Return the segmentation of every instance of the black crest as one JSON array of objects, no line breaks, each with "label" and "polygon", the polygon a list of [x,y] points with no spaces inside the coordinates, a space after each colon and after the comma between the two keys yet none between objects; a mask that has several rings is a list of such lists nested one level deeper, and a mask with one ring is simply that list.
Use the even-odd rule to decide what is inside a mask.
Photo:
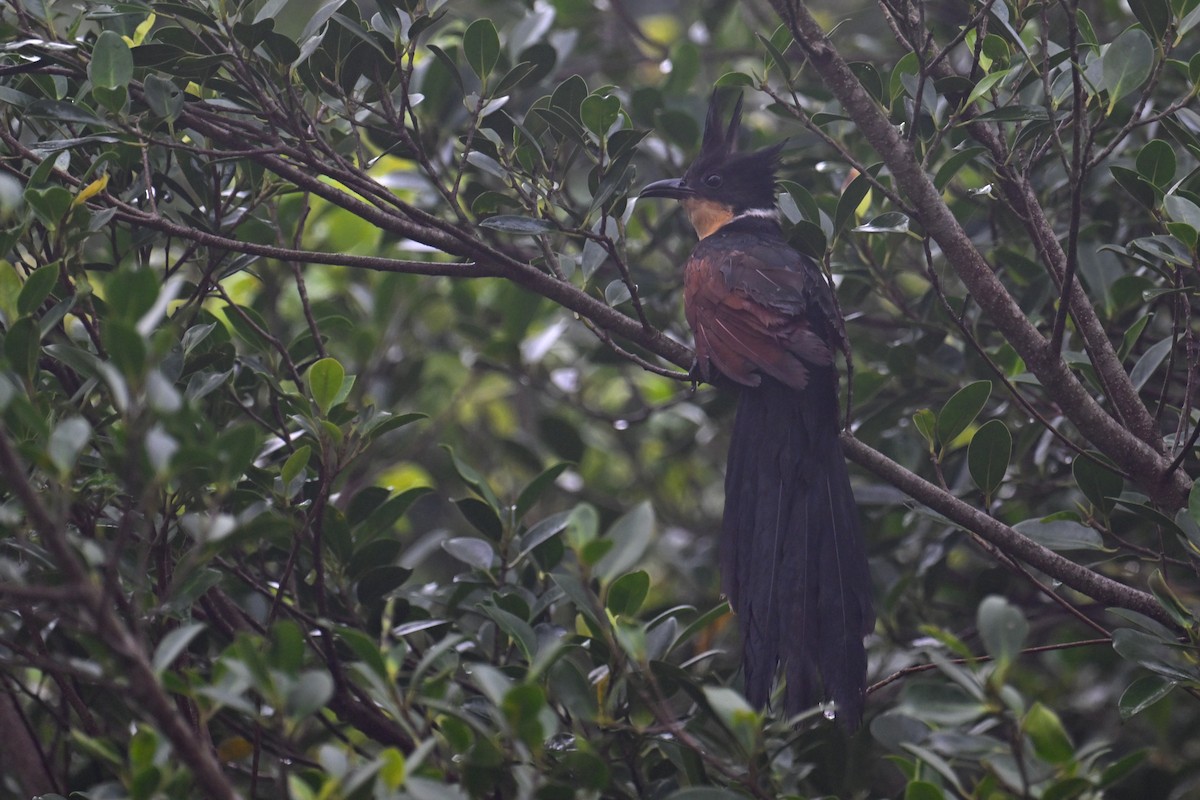
[{"label": "black crest", "polygon": [[774,208],[774,173],[785,142],[744,154],[737,152],[737,141],[741,126],[743,97],[739,94],[727,125],[724,121],[719,93],[715,90],[710,99],[700,153],[684,176],[683,183],[701,196],[725,203],[738,212],[749,208],[764,209]]},{"label": "black crest", "polygon": [[734,152],[741,123],[743,98],[739,92],[728,127],[723,124],[718,90],[714,90],[710,98],[701,149],[702,156],[728,156]]}]

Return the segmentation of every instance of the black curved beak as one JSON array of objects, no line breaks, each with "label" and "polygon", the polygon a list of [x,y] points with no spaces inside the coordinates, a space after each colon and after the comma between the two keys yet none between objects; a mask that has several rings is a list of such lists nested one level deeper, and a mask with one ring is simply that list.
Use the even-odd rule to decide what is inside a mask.
[{"label": "black curved beak", "polygon": [[681,200],[690,197],[694,194],[693,190],[683,184],[682,179],[667,179],[654,182],[644,187],[638,195],[640,197],[655,197],[675,199]]}]

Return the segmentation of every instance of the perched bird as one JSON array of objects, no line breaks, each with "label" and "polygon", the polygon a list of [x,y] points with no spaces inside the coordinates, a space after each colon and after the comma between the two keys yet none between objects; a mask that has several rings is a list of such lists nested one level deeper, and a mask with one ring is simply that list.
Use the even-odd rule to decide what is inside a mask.
[{"label": "perched bird", "polygon": [[681,178],[658,181],[644,187],[639,196],[679,199],[700,240],[684,266],[685,315],[695,337],[696,371],[704,381],[730,381],[740,392],[727,463],[723,527],[719,550],[723,589],[741,623],[745,696],[760,709],[768,704],[779,666],[787,680],[783,708],[790,716],[832,699],[831,712],[850,728],[857,728],[863,715],[866,660],[863,638],[874,626],[870,576],[859,519],[840,442],[835,353],[844,343],[844,329],[827,282],[815,263],[789,246],[783,237],[775,201],[775,171],[782,144],[744,154],[735,152],[743,102],[739,96],[726,129],[715,92],[709,107],[700,153]]}]

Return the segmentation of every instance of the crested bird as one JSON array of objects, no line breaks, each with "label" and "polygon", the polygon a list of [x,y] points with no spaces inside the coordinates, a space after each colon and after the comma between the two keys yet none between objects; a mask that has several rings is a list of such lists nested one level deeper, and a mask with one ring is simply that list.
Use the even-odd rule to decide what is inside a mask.
[{"label": "crested bird", "polygon": [[835,352],[846,344],[845,331],[826,278],[815,262],[788,245],[781,229],[775,194],[775,173],[783,143],[746,153],[736,151],[743,101],[739,95],[728,126],[723,121],[716,91],[709,105],[700,152],[681,177],[650,183],[639,197],[678,199],[700,240],[683,267],[685,316],[695,338],[695,376],[735,387],[739,395],[726,466],[725,503],[719,549],[722,589],[739,621],[745,696],[758,708],[768,706],[778,672],[785,677],[783,708],[790,717],[829,700],[824,712],[852,729],[860,725],[865,701],[866,654],[863,639],[875,626],[869,569],[860,521],[841,445]]}]

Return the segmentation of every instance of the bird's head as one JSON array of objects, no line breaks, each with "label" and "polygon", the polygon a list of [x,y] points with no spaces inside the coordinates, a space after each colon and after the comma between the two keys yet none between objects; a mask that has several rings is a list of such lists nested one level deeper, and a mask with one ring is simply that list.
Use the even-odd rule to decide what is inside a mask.
[{"label": "bird's head", "polygon": [[774,215],[775,206],[775,168],[783,143],[748,153],[735,153],[736,141],[741,122],[742,99],[739,94],[728,127],[723,123],[717,94],[714,90],[709,104],[701,150],[682,178],[657,181],[646,186],[639,197],[662,197],[680,200],[700,239],[706,237],[734,218],[746,214],[762,216]]}]

